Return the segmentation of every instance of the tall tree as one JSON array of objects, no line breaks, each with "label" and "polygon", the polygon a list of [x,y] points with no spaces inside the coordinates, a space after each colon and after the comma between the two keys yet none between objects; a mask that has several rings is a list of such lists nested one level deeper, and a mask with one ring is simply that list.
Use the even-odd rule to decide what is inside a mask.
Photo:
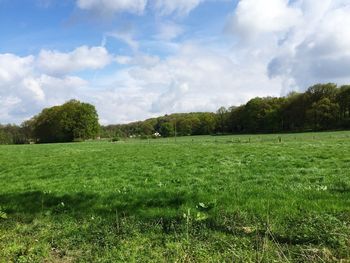
[{"label": "tall tree", "polygon": [[95,107],[92,105],[87,103],[83,103],[76,100],[72,100],[60,106],[57,106],[45,109],[37,116],[32,119],[34,135],[39,142],[69,142],[79,138],[83,140],[87,139],[97,137],[99,131],[98,116]]},{"label": "tall tree", "polygon": [[339,117],[339,106],[338,104],[333,102],[328,98],[324,98],[314,103],[313,103],[311,108],[308,112],[308,114],[310,121],[313,125],[313,129],[316,130],[334,129],[336,127]]},{"label": "tall tree", "polygon": [[228,122],[229,113],[227,109],[225,107],[221,107],[217,110],[216,114],[217,118],[217,132],[221,133],[223,134],[227,132],[228,128],[227,126]]},{"label": "tall tree", "polygon": [[350,127],[350,85],[346,85],[341,87],[337,95],[337,101],[339,105],[340,110],[340,118],[343,126],[346,127]]}]

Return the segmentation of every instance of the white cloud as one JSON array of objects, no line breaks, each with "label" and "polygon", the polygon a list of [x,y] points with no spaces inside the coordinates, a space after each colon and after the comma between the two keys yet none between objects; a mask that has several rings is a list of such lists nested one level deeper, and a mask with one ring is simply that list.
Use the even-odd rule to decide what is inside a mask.
[{"label": "white cloud", "polygon": [[131,30],[126,29],[124,30],[118,30],[111,32],[106,33],[105,36],[108,37],[112,37],[116,39],[125,43],[126,44],[135,52],[139,49],[139,44],[133,37]]},{"label": "white cloud", "polygon": [[28,96],[32,95],[32,98],[37,101],[42,101],[45,99],[45,95],[44,92],[41,87],[40,82],[33,78],[24,78],[22,82],[22,86],[26,88],[29,92]]},{"label": "white cloud", "polygon": [[158,28],[158,32],[155,37],[156,37],[156,39],[168,41],[175,39],[181,35],[184,31],[183,27],[175,23],[171,22],[161,22]]},{"label": "white cloud", "polygon": [[[218,107],[223,105],[228,106],[240,104],[255,96],[279,95],[281,84],[279,80],[272,80],[267,77],[265,64],[257,60],[245,57],[246,62],[242,64],[236,64],[226,54],[226,50],[220,53],[213,51],[209,48],[201,47],[201,43],[195,44],[183,44],[178,52],[171,56],[153,63],[153,65],[135,64],[128,68],[121,71],[113,77],[97,81],[97,86],[114,87],[118,88],[99,90],[98,95],[99,99],[96,103],[105,123],[129,122],[163,114],[175,112],[204,111],[215,111]],[[105,101],[104,105],[98,101]]]},{"label": "white cloud", "polygon": [[32,56],[23,57],[19,57],[13,54],[0,54],[0,86],[5,85],[18,79],[19,78],[21,78],[26,75],[31,71],[31,66],[34,60],[34,57]]},{"label": "white cloud", "polygon": [[236,10],[230,19],[227,27],[232,34],[241,40],[245,50],[252,53],[260,52],[265,54],[264,59],[267,64],[269,77],[282,79],[282,94],[293,89],[305,90],[308,86],[320,82],[334,82],[340,84],[350,82],[350,73],[345,69],[350,67],[350,33],[348,29],[350,25],[350,2],[346,0],[326,0],[322,1],[312,0],[297,0],[293,1],[281,0],[269,0],[263,1],[241,0]]},{"label": "white cloud", "polygon": [[147,0],[77,0],[77,5],[80,9],[84,10],[93,11],[103,14],[110,14],[124,12],[139,14],[143,13],[147,3]]},{"label": "white cloud", "polygon": [[[262,95],[278,95],[280,84],[278,80],[271,80],[267,77],[265,65],[258,60],[243,57],[244,64],[237,64],[231,59],[227,57],[227,50],[220,52],[213,51],[203,43],[181,44],[179,49],[172,55],[163,59],[145,54],[137,54],[133,57],[119,57],[120,61],[126,62],[126,69],[120,69],[114,73],[97,79],[90,83],[79,78],[70,76],[49,75],[36,65],[37,60],[31,58],[29,62],[18,68],[18,72],[24,72],[11,78],[12,84],[0,88],[3,91],[0,102],[7,105],[0,122],[14,121],[19,122],[37,113],[44,107],[60,104],[69,99],[74,98],[93,103],[97,107],[102,123],[116,123],[133,121],[172,112],[203,111],[209,110],[214,111],[221,105],[227,106],[242,103],[253,96]],[[21,61],[26,59],[12,55],[13,61]],[[13,70],[12,75],[17,73]]]},{"label": "white cloud", "polygon": [[71,52],[67,53],[59,52],[60,51],[43,50],[40,52],[37,63],[39,68],[43,71],[50,74],[57,75],[62,75],[70,73],[84,70],[89,69],[100,69],[112,62],[112,58],[108,52],[104,47],[92,47],[82,46],[77,48]]},{"label": "white cloud", "polygon": [[[2,106],[2,117],[11,122],[23,117],[23,111],[22,109],[24,104],[30,105],[31,103],[34,108],[35,103],[45,100],[45,95],[40,85],[33,76],[34,64],[34,56],[21,57],[11,54],[0,54],[0,103]],[[17,106],[21,104],[21,108]]]},{"label": "white cloud", "polygon": [[62,103],[66,100],[80,96],[81,91],[80,89],[87,85],[87,82],[77,77],[66,76],[60,77],[49,76],[42,71],[38,71],[37,61],[34,56],[20,57],[13,54],[0,54],[0,103],[2,106],[2,112],[0,115],[0,123],[14,122],[18,123],[32,116],[40,111],[43,107],[50,106]]},{"label": "white cloud", "polygon": [[77,77],[69,77],[69,76],[58,78],[43,74],[39,75],[33,73],[22,79],[19,79],[11,85],[4,87],[0,87],[3,93],[0,97],[0,102],[3,107],[3,116],[0,120],[1,123],[8,123],[12,122],[19,123],[27,119],[40,112],[43,108],[64,103],[64,102],[73,98],[81,98],[84,93],[84,89],[87,85],[87,82]]},{"label": "white cloud", "polygon": [[187,15],[194,9],[202,2],[205,0],[175,0],[177,1],[171,0],[153,0],[153,4],[156,11],[160,13],[160,15],[168,15],[176,13],[176,14],[181,15]]},{"label": "white cloud", "polygon": [[105,15],[106,14],[113,14],[117,13],[126,12],[141,15],[139,14],[143,14],[148,4],[157,14],[164,16],[174,14],[182,16],[187,15],[200,4],[207,0],[77,0],[77,5],[80,9],[94,12]]},{"label": "white cloud", "polygon": [[254,40],[263,33],[276,33],[288,31],[291,27],[296,25],[301,15],[300,10],[288,4],[290,0],[266,0],[262,1],[250,0],[241,0],[239,3],[235,11],[228,24],[228,30],[234,33],[238,33],[240,37],[250,40]]},{"label": "white cloud", "polygon": [[46,99],[45,103],[48,105],[55,105],[60,104],[66,101],[71,99],[80,97],[84,94],[84,90],[89,86],[89,83],[83,79],[75,76],[55,77],[43,74],[38,77],[38,81],[40,82],[44,92],[46,95]]},{"label": "white cloud", "polygon": [[[325,1],[322,6],[318,6],[318,2],[309,0],[310,1],[299,1],[298,3],[304,14],[299,25],[290,32],[288,37],[280,47],[280,54],[274,56],[269,64],[269,72],[270,76],[280,76],[299,89],[304,89],[313,84],[320,82],[334,82],[340,84],[350,83],[350,74],[348,70],[350,67],[350,33],[348,29],[350,26],[350,4],[346,1]],[[316,9],[311,9],[313,5]]]},{"label": "white cloud", "polygon": [[171,83],[169,89],[167,90],[163,93],[158,96],[158,99],[152,102],[151,111],[157,113],[166,111],[170,112],[174,112],[180,104],[181,102],[182,104],[182,99],[190,89],[188,83],[181,83],[173,82],[175,83]]}]

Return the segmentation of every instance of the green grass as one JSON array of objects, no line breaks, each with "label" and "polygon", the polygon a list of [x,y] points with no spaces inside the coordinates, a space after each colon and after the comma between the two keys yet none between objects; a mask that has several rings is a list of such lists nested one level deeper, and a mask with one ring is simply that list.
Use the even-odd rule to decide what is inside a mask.
[{"label": "green grass", "polygon": [[273,135],[202,137],[187,137],[157,140],[133,140],[117,143],[99,142],[64,144],[11,146],[0,146],[0,262],[338,262],[350,262],[350,132],[318,133]]}]

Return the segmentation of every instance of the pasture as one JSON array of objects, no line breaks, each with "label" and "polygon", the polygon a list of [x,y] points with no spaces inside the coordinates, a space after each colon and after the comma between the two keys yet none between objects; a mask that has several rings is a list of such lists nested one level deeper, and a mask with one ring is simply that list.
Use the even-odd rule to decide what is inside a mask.
[{"label": "pasture", "polygon": [[251,135],[187,137],[154,140],[131,140],[116,143],[98,142],[12,146],[0,146],[0,262],[331,262],[350,262],[350,132],[268,135]]}]

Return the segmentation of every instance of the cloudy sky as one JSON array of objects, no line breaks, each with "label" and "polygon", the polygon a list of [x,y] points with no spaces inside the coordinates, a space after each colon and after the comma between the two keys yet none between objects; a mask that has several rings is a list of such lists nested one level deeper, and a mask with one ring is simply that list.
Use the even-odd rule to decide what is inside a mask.
[{"label": "cloudy sky", "polygon": [[239,105],[256,96],[280,96],[293,90],[302,91],[312,84],[321,82],[350,83],[350,0],[129,0],[0,0],[0,123],[18,123],[38,113],[44,107],[60,104],[73,98],[92,103],[97,107],[101,124],[123,123],[174,112],[214,111],[221,106]]}]

